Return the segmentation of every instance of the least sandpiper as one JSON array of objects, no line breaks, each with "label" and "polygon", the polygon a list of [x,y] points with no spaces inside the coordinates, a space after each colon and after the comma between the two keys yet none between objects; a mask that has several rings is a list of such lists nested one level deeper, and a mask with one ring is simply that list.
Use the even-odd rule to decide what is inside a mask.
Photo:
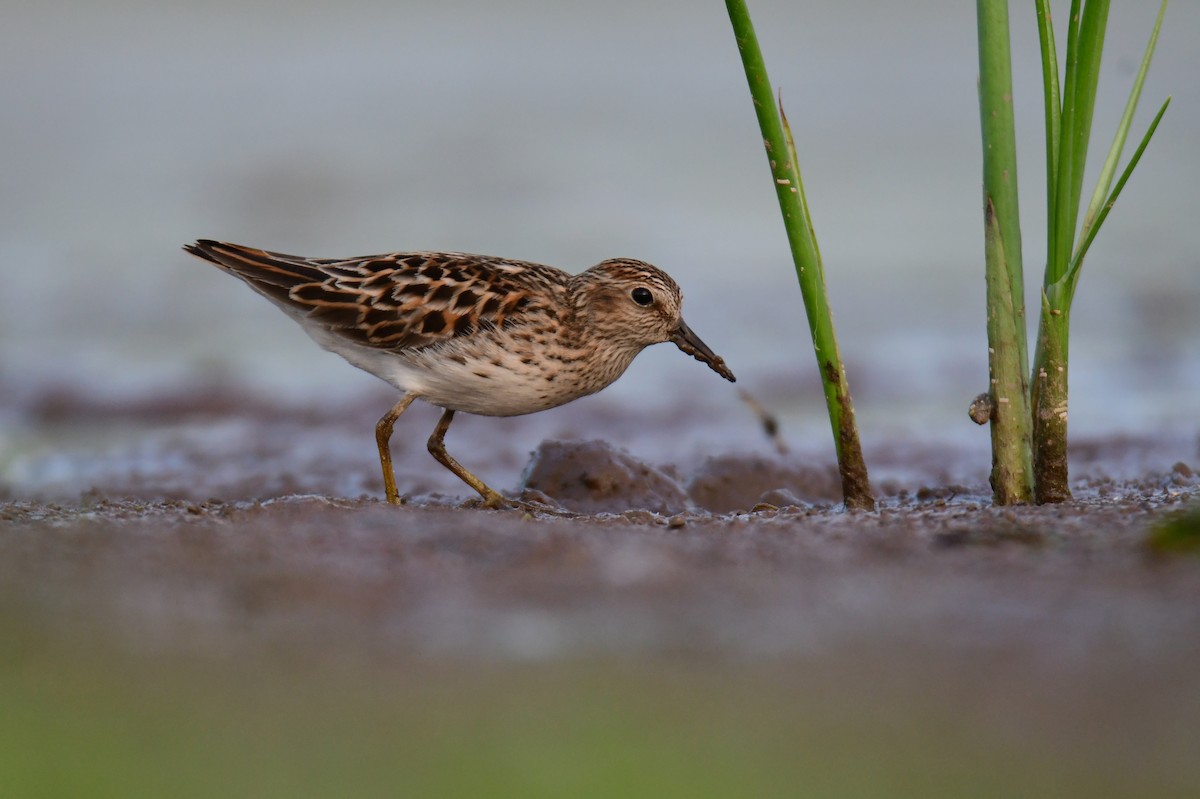
[{"label": "least sandpiper", "polygon": [[660,269],[635,259],[607,259],[576,276],[546,265],[493,257],[448,252],[401,252],[345,259],[312,259],[204,239],[183,248],[236,276],[296,320],[319,345],[403,391],[403,397],[377,422],[376,436],[388,503],[399,504],[389,445],[395,421],[417,398],[445,410],[427,444],[431,455],[480,494],[486,507],[514,505],[448,455],[443,439],[456,411],[491,416],[516,416],[552,408],[603,389],[617,379],[645,346],[670,341],[732,382],[735,376],[684,322],[681,315],[682,294],[676,282]]}]

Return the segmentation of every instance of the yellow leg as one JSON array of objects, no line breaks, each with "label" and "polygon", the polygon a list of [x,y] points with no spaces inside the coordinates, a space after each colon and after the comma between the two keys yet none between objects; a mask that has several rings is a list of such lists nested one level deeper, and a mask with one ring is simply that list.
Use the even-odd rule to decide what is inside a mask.
[{"label": "yellow leg", "polygon": [[401,501],[396,485],[390,450],[390,440],[395,422],[398,418],[416,398],[416,394],[408,393],[380,419],[376,427],[376,438],[385,487],[387,501],[391,504],[400,505]]},{"label": "yellow leg", "polygon": [[484,507],[496,509],[506,507],[512,504],[497,492],[489,487],[450,456],[445,449],[444,437],[454,416],[454,410],[445,410],[427,444],[429,452],[437,460],[480,494],[484,501]]}]

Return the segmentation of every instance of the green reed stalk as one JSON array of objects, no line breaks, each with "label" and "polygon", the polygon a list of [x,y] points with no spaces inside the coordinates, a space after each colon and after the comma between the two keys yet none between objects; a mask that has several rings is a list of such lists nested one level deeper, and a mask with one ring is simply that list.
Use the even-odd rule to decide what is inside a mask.
[{"label": "green reed stalk", "polygon": [[1036,0],[1042,57],[1046,123],[1048,226],[1047,259],[1041,298],[1041,312],[1032,376],[1033,455],[1036,499],[1040,504],[1070,500],[1067,455],[1067,425],[1070,310],[1084,256],[1148,144],[1171,99],[1162,106],[1114,188],[1112,182],[1151,60],[1168,1],[1163,0],[1146,52],[1077,238],[1076,233],[1088,147],[1110,0],[1072,0],[1067,33],[1067,50],[1061,93],[1049,0]]},{"label": "green reed stalk", "polygon": [[996,505],[1029,503],[1034,496],[1028,359],[1021,238],[1019,218],[1016,143],[1012,93],[1008,0],[977,0],[980,71],[979,94],[983,151],[983,170],[989,387],[992,457],[991,484]]},{"label": "green reed stalk", "polygon": [[848,381],[839,353],[825,285],[823,265],[817,245],[791,136],[781,104],[777,112],[773,90],[747,7],[743,0],[726,0],[727,8],[745,71],[765,147],[807,314],[833,432],[846,507],[852,509],[873,509],[875,504],[857,430]]}]

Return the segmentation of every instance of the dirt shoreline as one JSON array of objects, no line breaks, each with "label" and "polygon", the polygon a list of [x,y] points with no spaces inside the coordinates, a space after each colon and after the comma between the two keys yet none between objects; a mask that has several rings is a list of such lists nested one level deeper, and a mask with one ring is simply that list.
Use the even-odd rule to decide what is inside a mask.
[{"label": "dirt shoreline", "polygon": [[[398,483],[410,502],[400,509],[384,505],[371,433],[382,394],[335,408],[279,405],[219,389],[148,397],[135,404],[58,391],[30,398],[13,412],[27,420],[29,436],[16,440],[0,473],[0,571],[10,599],[37,606],[40,597],[115,618],[207,608],[199,617],[218,631],[285,616],[301,620],[288,601],[298,595],[316,618],[339,617],[348,629],[375,623],[421,629],[416,610],[450,600],[483,614],[530,600],[554,616],[567,608],[620,601],[655,618],[658,596],[691,596],[700,605],[733,591],[760,615],[795,598],[774,596],[772,586],[817,593],[833,573],[879,603],[883,616],[926,597],[888,596],[859,572],[882,570],[902,584],[921,574],[934,583],[975,573],[1017,599],[1030,581],[1141,580],[1149,587],[1166,574],[1190,586],[1190,566],[1160,566],[1142,546],[1149,526],[1200,494],[1200,441],[1172,436],[1115,436],[1072,443],[1075,502],[1045,507],[993,508],[986,486],[986,435],[965,446],[900,437],[867,442],[879,510],[847,513],[839,505],[840,480],[833,464],[799,449],[784,457],[770,451],[691,456],[686,437],[712,410],[697,402],[674,414],[637,418],[639,456],[604,441],[630,438],[625,411],[595,402],[519,419],[481,420],[451,446],[485,479],[573,514],[572,518],[474,510],[467,488],[427,456],[422,437],[399,431],[393,443]],[[580,632],[562,650],[606,648]],[[171,598],[182,585],[203,599],[190,605]],[[560,440],[553,432],[584,431],[600,440]],[[794,631],[780,640],[780,651],[801,645]],[[522,461],[521,443],[543,441]],[[618,635],[611,646],[641,648]]]},{"label": "dirt shoreline", "polygon": [[[994,646],[1060,646],[1029,629],[992,618],[997,606],[1034,619],[1043,601],[1060,621],[1067,610],[1102,628],[1115,607],[1167,625],[1138,631],[1134,616],[1120,622],[1121,635],[1150,636],[1149,646],[1175,647],[1176,622],[1200,635],[1200,564],[1153,555],[1143,543],[1150,526],[1197,496],[1197,480],[1180,469],[1115,491],[1109,483],[1080,490],[1073,504],[1002,509],[950,487],[884,499],[876,513],[848,512],[830,504],[759,505],[754,513],[626,511],[564,518],[423,502],[396,508],[374,499],[339,499],[310,494],[240,502],[114,499],[95,492],[74,505],[12,500],[0,506],[0,573],[9,605],[40,615],[83,618],[164,638],[162,646],[187,645],[195,635],[275,640],[293,633],[303,642],[331,633],[406,651],[458,651],[465,656],[521,657],[524,644],[553,657],[603,652],[660,653],[682,646],[721,655],[808,651],[822,635],[877,633],[889,616],[901,627],[917,623],[928,633],[972,612],[998,625],[989,634]],[[831,602],[845,615],[824,616],[819,630],[805,617],[804,604]],[[735,617],[764,632],[741,632]],[[836,603],[849,598],[858,606],[852,613]],[[606,482],[596,492],[610,497]]]}]

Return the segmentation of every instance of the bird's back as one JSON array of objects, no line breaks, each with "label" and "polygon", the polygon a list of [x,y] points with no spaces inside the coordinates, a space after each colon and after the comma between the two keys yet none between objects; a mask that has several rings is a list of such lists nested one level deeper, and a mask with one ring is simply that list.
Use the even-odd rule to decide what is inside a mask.
[{"label": "bird's back", "polygon": [[313,259],[202,239],[185,249],[243,280],[298,321],[318,344],[404,391],[414,393],[433,405],[481,415],[520,415],[554,407],[604,387],[619,375],[589,367],[597,352],[562,332],[571,326],[570,275],[558,268],[527,262],[461,253],[431,252],[401,252],[345,259]]},{"label": "bird's back", "polygon": [[397,352],[418,350],[483,331],[518,324],[531,313],[561,313],[555,306],[564,303],[569,275],[561,270],[540,264],[461,253],[433,252],[400,252],[343,259],[307,258],[209,240],[200,240],[184,249],[236,276],[267,297],[307,327],[320,327],[359,346]]}]

